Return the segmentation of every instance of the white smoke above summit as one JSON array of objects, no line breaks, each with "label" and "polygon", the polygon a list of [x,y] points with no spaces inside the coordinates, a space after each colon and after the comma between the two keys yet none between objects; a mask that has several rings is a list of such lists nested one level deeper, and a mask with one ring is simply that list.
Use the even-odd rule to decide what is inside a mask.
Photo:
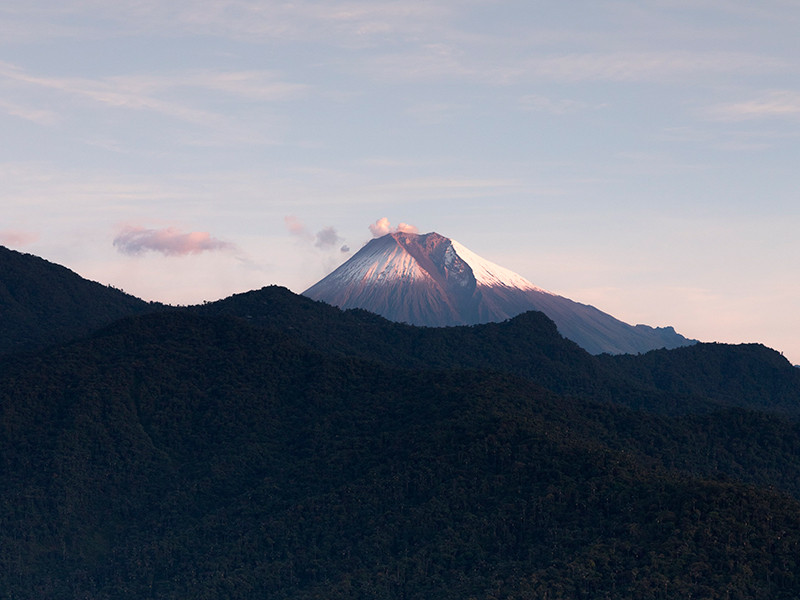
[{"label": "white smoke above summit", "polygon": [[418,227],[402,222],[396,227],[392,227],[388,218],[384,217],[379,219],[373,224],[369,225],[369,229],[375,239],[390,233],[418,233]]}]

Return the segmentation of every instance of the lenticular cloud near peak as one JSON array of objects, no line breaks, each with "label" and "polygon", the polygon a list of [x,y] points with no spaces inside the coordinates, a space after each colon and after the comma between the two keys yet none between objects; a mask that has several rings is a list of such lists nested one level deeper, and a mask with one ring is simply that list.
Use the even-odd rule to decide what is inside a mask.
[{"label": "lenticular cloud near peak", "polygon": [[125,226],[113,241],[113,245],[123,254],[132,255],[139,255],[149,251],[159,252],[168,256],[181,256],[209,251],[231,250],[236,247],[232,244],[213,237],[209,233],[200,231],[185,233],[175,228],[152,229],[135,226]]}]

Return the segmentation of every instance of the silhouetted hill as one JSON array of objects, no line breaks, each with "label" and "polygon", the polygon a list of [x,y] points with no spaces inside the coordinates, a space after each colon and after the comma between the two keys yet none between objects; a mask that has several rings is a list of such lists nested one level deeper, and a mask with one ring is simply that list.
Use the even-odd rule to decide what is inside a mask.
[{"label": "silhouetted hill", "polygon": [[327,353],[364,358],[406,368],[481,368],[524,376],[557,393],[583,396],[662,413],[706,412],[724,406],[774,411],[800,418],[800,372],[778,353],[761,345],[702,344],[671,350],[657,350],[641,355],[593,356],[559,334],[553,322],[542,313],[528,312],[502,323],[442,328],[420,328],[392,322],[362,310],[341,311],[322,302],[315,302],[276,286],[241,294],[191,309],[201,314],[235,316],[261,328],[286,332],[299,341]]},{"label": "silhouetted hill", "polygon": [[[789,495],[748,481],[700,464],[698,448],[707,448],[719,465],[725,462],[724,447],[707,430],[717,428],[720,440],[743,434],[737,459],[767,449],[766,464],[796,472],[797,427],[777,417],[755,431],[748,413],[675,417],[650,415],[610,404],[557,396],[523,377],[476,369],[405,369],[310,348],[287,334],[252,327],[240,318],[192,315],[186,310],[123,320],[85,340],[31,355],[0,359],[0,487],[0,591],[7,597],[289,598],[651,598],[795,598],[800,592],[796,571],[800,537],[800,502]],[[788,445],[760,445],[752,440],[764,431],[785,432]]]},{"label": "silhouetted hill", "polygon": [[0,354],[43,347],[49,344],[64,342],[89,333],[120,318],[153,310],[155,306],[115,289],[82,278],[68,269],[32,255],[20,253],[0,246]]},{"label": "silhouetted hill", "polygon": [[342,311],[327,304],[296,295],[284,288],[273,286],[189,309],[200,314],[241,317],[251,324],[265,329],[284,332],[305,344],[330,354],[357,357],[405,368],[489,368],[528,376],[556,391],[563,391],[573,386],[581,386],[587,372],[597,377],[594,358],[573,342],[562,337],[551,320],[540,312],[529,312],[503,323],[441,328],[416,327],[390,321],[363,310]]},{"label": "silhouetted hill", "polygon": [[734,345],[714,343],[705,343],[669,351],[657,350],[638,356],[601,356],[600,361],[620,374],[637,383],[663,391],[673,396],[688,396],[708,398],[719,404],[781,413],[800,418],[800,371],[779,353],[760,344],[748,344]]},{"label": "silhouetted hill", "polygon": [[[762,346],[707,344],[634,356],[592,356],[562,336],[544,314],[530,311],[506,322],[467,327],[419,328],[393,323],[363,311],[343,311],[273,286],[195,307],[164,311],[33,257],[11,253],[3,257],[8,347],[28,340],[19,334],[40,317],[54,324],[55,337],[32,340],[39,349],[0,357],[0,597],[285,599],[354,598],[714,598],[767,599],[800,597],[800,373],[777,353]],[[90,306],[109,324],[91,333]]]}]

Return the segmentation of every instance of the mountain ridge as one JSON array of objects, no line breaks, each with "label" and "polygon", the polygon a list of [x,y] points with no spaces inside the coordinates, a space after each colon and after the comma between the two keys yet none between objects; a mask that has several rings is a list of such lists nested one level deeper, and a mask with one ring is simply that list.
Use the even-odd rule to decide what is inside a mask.
[{"label": "mountain ridge", "polygon": [[[499,323],[453,327],[413,327],[358,309],[344,311],[273,285],[205,304],[129,315],[67,341],[0,356],[0,596],[23,599],[71,597],[100,600],[113,597],[162,598],[421,600],[475,598],[745,598],[756,600],[800,597],[797,562],[800,547],[800,373],[779,354],[760,345],[701,344],[639,355],[592,355],[562,335],[543,312],[530,311]],[[59,282],[35,278],[41,296],[60,303]],[[104,291],[58,269],[46,273],[76,281],[91,295]],[[69,301],[53,312],[82,320]]]},{"label": "mountain ridge", "polygon": [[85,279],[67,268],[31,254],[22,253],[0,246],[0,354],[35,349],[48,344],[60,343],[83,335],[123,317],[161,309],[163,305],[146,302],[120,290]]},{"label": "mountain ridge", "polygon": [[[796,597],[800,584],[793,576],[800,539],[800,464],[797,460],[798,423],[764,413],[716,411],[670,418],[578,396],[558,396],[531,379],[479,368],[406,369],[377,361],[336,355],[323,345],[299,343],[291,329],[276,331],[252,326],[255,314],[249,318],[187,309],[127,317],[81,340],[26,356],[0,358],[0,453],[5,459],[0,475],[0,591],[14,598],[79,597],[96,600],[115,596],[177,598],[392,599],[491,597],[617,598],[744,597],[760,600]],[[482,328],[411,328],[383,321],[387,334],[397,328],[437,337]],[[548,325],[552,341],[560,339],[542,314],[529,312],[521,319]],[[317,305],[285,295],[301,312]],[[514,327],[510,322],[485,326],[485,332]],[[576,348],[590,363],[600,360]]]}]

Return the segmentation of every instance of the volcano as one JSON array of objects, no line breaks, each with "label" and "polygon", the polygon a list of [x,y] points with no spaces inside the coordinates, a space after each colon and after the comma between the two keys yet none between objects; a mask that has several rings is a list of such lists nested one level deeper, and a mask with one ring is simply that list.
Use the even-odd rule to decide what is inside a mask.
[{"label": "volcano", "polygon": [[436,327],[466,325],[503,321],[530,310],[541,311],[554,321],[560,333],[593,354],[635,354],[661,348],[673,348],[696,343],[679,334],[671,327],[632,326],[590,305],[582,304],[540,288],[518,274],[482,258],[456,241],[434,232],[426,234],[395,232],[372,240],[346,262],[303,293],[307,297],[343,308],[361,308],[380,315],[390,320],[420,326]]}]

